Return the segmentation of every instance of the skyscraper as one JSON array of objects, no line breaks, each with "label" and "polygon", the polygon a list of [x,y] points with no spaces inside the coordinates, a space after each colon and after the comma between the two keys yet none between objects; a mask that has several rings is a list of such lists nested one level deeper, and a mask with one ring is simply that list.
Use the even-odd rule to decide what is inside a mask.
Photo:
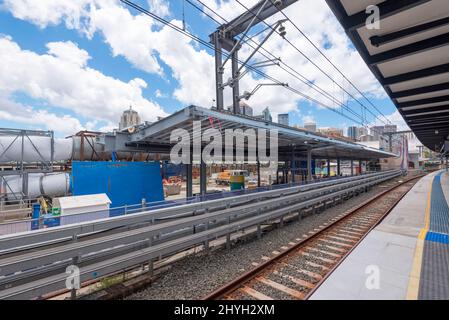
[{"label": "skyscraper", "polygon": [[353,140],[355,140],[354,141],[358,139],[360,135],[359,134],[359,128],[355,126],[349,126],[347,130],[347,136]]},{"label": "skyscraper", "polygon": [[278,114],[278,123],[282,125],[289,126],[289,114]]},{"label": "skyscraper", "polygon": [[385,126],[374,126],[370,128],[370,133],[374,138],[375,141],[379,140],[380,136],[383,135]]}]

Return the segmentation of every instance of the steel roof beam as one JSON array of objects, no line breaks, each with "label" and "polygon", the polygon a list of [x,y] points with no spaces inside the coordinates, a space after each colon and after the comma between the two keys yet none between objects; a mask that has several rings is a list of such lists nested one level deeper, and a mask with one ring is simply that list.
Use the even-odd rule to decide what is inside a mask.
[{"label": "steel roof beam", "polygon": [[[416,119],[409,119],[407,122],[408,124],[421,123],[430,121],[434,121],[435,119],[435,117],[431,116],[426,117],[424,116],[425,117],[420,117]],[[449,116],[441,116],[437,118],[440,120],[442,120],[449,119]]]},{"label": "steel roof beam", "polygon": [[381,82],[385,85],[390,85],[403,82],[424,78],[449,72],[449,64],[443,64],[441,65],[410,72],[389,77],[383,78]]},{"label": "steel roof beam", "polygon": [[[446,96],[435,97],[417,100],[410,101],[399,103],[397,103],[397,107],[401,109],[408,107],[420,106],[421,105],[436,103],[445,102],[449,102],[449,95],[444,95]],[[431,108],[433,107],[428,107]]]},{"label": "steel roof beam", "polygon": [[260,1],[254,6],[245,12],[228,23],[222,26],[221,28],[224,32],[229,34],[234,37],[242,33],[246,30],[256,25],[262,21],[266,19],[279,12],[279,10],[285,9],[285,8],[298,1],[299,0],[282,0],[280,5],[276,7],[273,3],[277,1],[269,0],[268,2],[258,16],[254,20],[254,15],[258,12],[264,4],[265,0]]},{"label": "steel roof beam", "polygon": [[437,113],[449,113],[449,105],[442,105],[444,106],[431,107],[427,107],[418,109],[410,110],[400,110],[400,112],[404,115],[408,117],[410,116],[417,117],[417,118],[414,119],[419,119],[418,117],[426,117],[431,116],[435,117],[436,112]]},{"label": "steel roof beam", "polygon": [[413,128],[424,126],[425,126],[428,128],[433,127],[431,128],[438,127],[444,127],[444,128],[448,127],[449,121],[449,120],[444,120],[446,121],[434,121],[422,123],[409,124],[410,127]]},{"label": "steel roof beam", "polygon": [[429,86],[406,90],[402,91],[394,92],[389,96],[393,99],[394,99],[412,96],[422,94],[431,93],[440,91],[445,90],[449,90],[449,82],[445,82],[447,83],[443,83]]},{"label": "steel roof beam", "polygon": [[[425,3],[431,0],[387,0],[377,5],[379,9],[380,13],[380,18],[381,20],[394,15]],[[365,10],[349,16],[345,17],[343,25],[345,29],[349,31],[353,31],[357,29],[366,25],[366,21],[369,15]],[[327,0],[328,4],[331,2],[337,2],[334,0]]]},{"label": "steel roof beam", "polygon": [[376,65],[394,60],[416,54],[422,52],[437,48],[449,44],[449,32],[444,34],[440,35],[427,39],[396,48],[374,55],[368,58],[368,64],[372,65]]},{"label": "steel roof beam", "polygon": [[372,45],[378,47],[384,44],[408,37],[412,35],[431,30],[439,27],[444,26],[449,24],[449,16],[444,18],[421,24],[394,32],[382,35],[376,35],[371,37],[370,40]]}]

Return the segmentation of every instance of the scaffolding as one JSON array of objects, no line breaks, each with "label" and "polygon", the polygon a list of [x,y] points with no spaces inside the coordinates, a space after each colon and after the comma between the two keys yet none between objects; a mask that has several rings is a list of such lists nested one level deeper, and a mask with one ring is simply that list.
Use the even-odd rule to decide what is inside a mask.
[{"label": "scaffolding", "polygon": [[[19,202],[28,202],[32,199],[27,199],[28,189],[28,175],[31,173],[49,173],[53,172],[54,147],[54,132],[50,131],[30,130],[18,129],[0,128],[0,137],[10,137],[13,139],[6,145],[0,145],[0,201],[2,208],[5,204],[6,192],[13,194],[13,198]],[[46,159],[33,141],[32,137],[46,137],[50,139],[50,159]],[[17,192],[10,186],[6,177],[14,175],[21,177],[22,185],[21,191]],[[35,152],[39,161],[31,163],[25,161],[25,152],[30,152],[27,148],[32,148],[31,152]],[[16,161],[12,161],[6,157],[7,153],[14,148],[20,151]]]}]

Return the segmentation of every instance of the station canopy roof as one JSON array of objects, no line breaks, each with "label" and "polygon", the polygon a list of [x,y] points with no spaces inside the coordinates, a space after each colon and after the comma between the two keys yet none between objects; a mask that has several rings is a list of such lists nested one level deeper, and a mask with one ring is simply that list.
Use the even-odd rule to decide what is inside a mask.
[{"label": "station canopy roof", "polygon": [[[449,133],[449,4],[447,0],[382,0],[325,0],[338,19],[360,54],[384,88],[409,126],[421,142],[430,149],[438,152],[442,150]],[[368,28],[366,22],[372,11],[366,13],[368,5],[376,5],[379,10],[380,16],[378,20],[380,24],[378,29]]]},{"label": "station canopy roof", "polygon": [[[203,131],[209,128],[217,128],[224,137],[226,129],[254,129],[257,135],[257,129],[278,130],[279,160],[283,158],[290,159],[292,151],[300,155],[309,148],[313,149],[312,154],[314,158],[349,159],[359,159],[364,160],[395,157],[395,154],[349,142],[300,129],[290,127],[248,116],[238,115],[225,111],[220,111],[194,106],[190,106],[156,122],[140,127],[133,133],[115,133],[117,140],[122,142],[127,148],[137,149],[157,150],[162,153],[169,151],[174,143],[170,141],[170,135],[174,129],[182,128],[186,130],[193,136],[193,121],[201,121],[201,127]],[[120,145],[116,145],[109,148],[120,150]]]}]

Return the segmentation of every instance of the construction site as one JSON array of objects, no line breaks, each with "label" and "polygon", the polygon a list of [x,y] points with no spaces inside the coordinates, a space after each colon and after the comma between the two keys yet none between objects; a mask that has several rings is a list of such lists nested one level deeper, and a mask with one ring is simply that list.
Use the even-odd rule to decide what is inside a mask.
[{"label": "construction site", "polygon": [[[113,129],[102,131],[83,130],[63,137],[53,131],[19,128],[0,128],[0,299],[11,300],[166,300],[188,299],[219,300],[377,300],[445,300],[449,299],[449,284],[446,259],[449,252],[449,122],[448,69],[449,45],[448,30],[449,8],[445,1],[374,1],[326,0],[327,4],[354,46],[409,128],[404,131],[391,123],[348,127],[347,134],[337,127],[318,128],[310,121],[302,126],[290,124],[289,113],[279,114],[274,122],[268,106],[257,115],[246,101],[267,83],[260,84],[251,92],[240,90],[239,83],[246,72],[257,73],[265,65],[284,66],[279,59],[253,63],[253,55],[262,52],[264,41],[276,33],[284,37],[289,20],[284,11],[297,0],[263,0],[210,32],[209,48],[214,54],[215,97],[213,107],[189,105],[155,121],[148,121],[132,106],[124,105]],[[368,5],[379,6],[382,29],[372,29],[365,25]],[[366,287],[366,269],[373,264],[381,276],[378,289]],[[263,41],[254,45],[248,35],[273,16]],[[131,1],[121,1],[121,5],[135,10],[148,19],[158,19],[156,14]],[[279,90],[294,90],[293,85],[270,79]],[[238,54],[244,45],[251,47],[242,62]],[[223,70],[228,59],[231,77],[225,81]],[[76,270],[76,277],[68,287],[71,270]]]}]

